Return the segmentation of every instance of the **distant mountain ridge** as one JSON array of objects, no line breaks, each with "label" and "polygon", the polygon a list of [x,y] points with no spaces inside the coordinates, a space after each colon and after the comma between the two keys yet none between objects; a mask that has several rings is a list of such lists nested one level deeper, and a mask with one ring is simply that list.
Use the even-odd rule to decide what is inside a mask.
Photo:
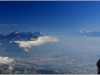
[{"label": "distant mountain ridge", "polygon": [[31,55],[29,53],[23,50],[23,48],[21,48],[13,41],[35,41],[39,38],[38,37],[44,36],[41,34],[42,33],[38,31],[34,32],[21,32],[16,31],[12,32],[6,35],[0,34],[0,55],[4,56],[8,56],[11,57],[9,56],[13,57],[11,56],[17,57],[15,56],[24,57],[28,57]]},{"label": "distant mountain ridge", "polygon": [[[10,41],[8,42],[13,41],[35,41],[38,37],[43,36],[41,33],[41,32],[38,31],[34,32],[21,32],[15,31],[7,35],[0,34],[0,42],[3,41],[1,42],[6,41]],[[35,40],[33,40],[34,38]]]},{"label": "distant mountain ridge", "polygon": [[77,36],[85,36],[96,37],[100,37],[100,31],[89,31],[85,29],[83,30],[81,30],[78,32],[71,33]]}]

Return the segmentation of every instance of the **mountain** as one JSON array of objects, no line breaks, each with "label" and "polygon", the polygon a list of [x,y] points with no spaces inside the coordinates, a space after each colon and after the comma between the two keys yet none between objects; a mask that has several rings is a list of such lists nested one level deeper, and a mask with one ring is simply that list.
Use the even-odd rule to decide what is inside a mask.
[{"label": "mountain", "polygon": [[80,32],[71,33],[77,36],[87,36],[96,37],[100,37],[100,32],[96,31],[89,31],[85,29],[83,30],[78,31]]},{"label": "mountain", "polygon": [[36,41],[38,38],[39,37],[44,35],[40,34],[42,33],[38,31],[34,32],[21,32],[15,31],[6,35],[0,34],[0,45],[1,43],[0,48],[0,55],[4,56],[2,55],[7,56],[25,56],[23,57],[28,56],[29,56],[28,52],[25,52],[22,47],[21,49],[14,41]]},{"label": "mountain", "polygon": [[30,39],[35,39],[34,42],[38,37],[43,36],[41,33],[42,32],[37,31],[33,33],[34,32],[21,32],[15,31],[5,36],[1,34],[0,35],[0,40],[4,40],[1,42],[5,41],[3,42],[7,41],[5,42],[10,42],[11,43],[13,41],[34,41]]}]

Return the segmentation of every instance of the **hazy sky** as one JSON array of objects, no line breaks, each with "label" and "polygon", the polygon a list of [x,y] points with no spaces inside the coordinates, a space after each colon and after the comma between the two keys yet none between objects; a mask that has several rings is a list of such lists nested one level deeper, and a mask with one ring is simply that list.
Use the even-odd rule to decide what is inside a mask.
[{"label": "hazy sky", "polygon": [[16,30],[21,31],[33,31],[37,30],[42,31],[75,31],[82,29],[84,29],[96,31],[100,31],[99,29],[100,27],[100,2],[90,1],[57,1],[38,1],[23,1],[25,2],[17,1],[18,2],[14,1],[15,2],[10,1],[8,2],[4,1],[0,1],[0,32],[7,32]]}]

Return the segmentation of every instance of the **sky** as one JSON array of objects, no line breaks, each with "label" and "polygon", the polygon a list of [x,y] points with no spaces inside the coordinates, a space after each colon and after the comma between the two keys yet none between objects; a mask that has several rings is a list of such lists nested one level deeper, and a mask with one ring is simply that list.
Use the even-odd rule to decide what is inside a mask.
[{"label": "sky", "polygon": [[98,1],[65,1],[13,1],[0,1],[0,32],[9,32],[17,30],[20,31],[39,31],[48,32],[52,31],[57,32],[55,31],[64,32],[77,31],[81,29],[86,29],[92,31],[100,31],[99,29],[100,27],[100,2]]}]

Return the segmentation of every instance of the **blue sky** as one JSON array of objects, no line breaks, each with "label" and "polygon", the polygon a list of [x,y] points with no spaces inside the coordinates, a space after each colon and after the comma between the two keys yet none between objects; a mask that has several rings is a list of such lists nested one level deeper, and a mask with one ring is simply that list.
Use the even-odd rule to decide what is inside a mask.
[{"label": "blue sky", "polygon": [[99,29],[100,27],[100,2],[90,1],[46,1],[48,2],[44,1],[28,1],[23,2],[19,1],[19,2],[14,1],[16,2],[8,1],[10,2],[2,1],[0,3],[0,32],[7,32],[15,30],[22,31],[36,31],[34,30],[43,31],[64,31],[68,32],[73,31],[77,31],[81,29],[85,29],[95,31],[100,31]]}]

